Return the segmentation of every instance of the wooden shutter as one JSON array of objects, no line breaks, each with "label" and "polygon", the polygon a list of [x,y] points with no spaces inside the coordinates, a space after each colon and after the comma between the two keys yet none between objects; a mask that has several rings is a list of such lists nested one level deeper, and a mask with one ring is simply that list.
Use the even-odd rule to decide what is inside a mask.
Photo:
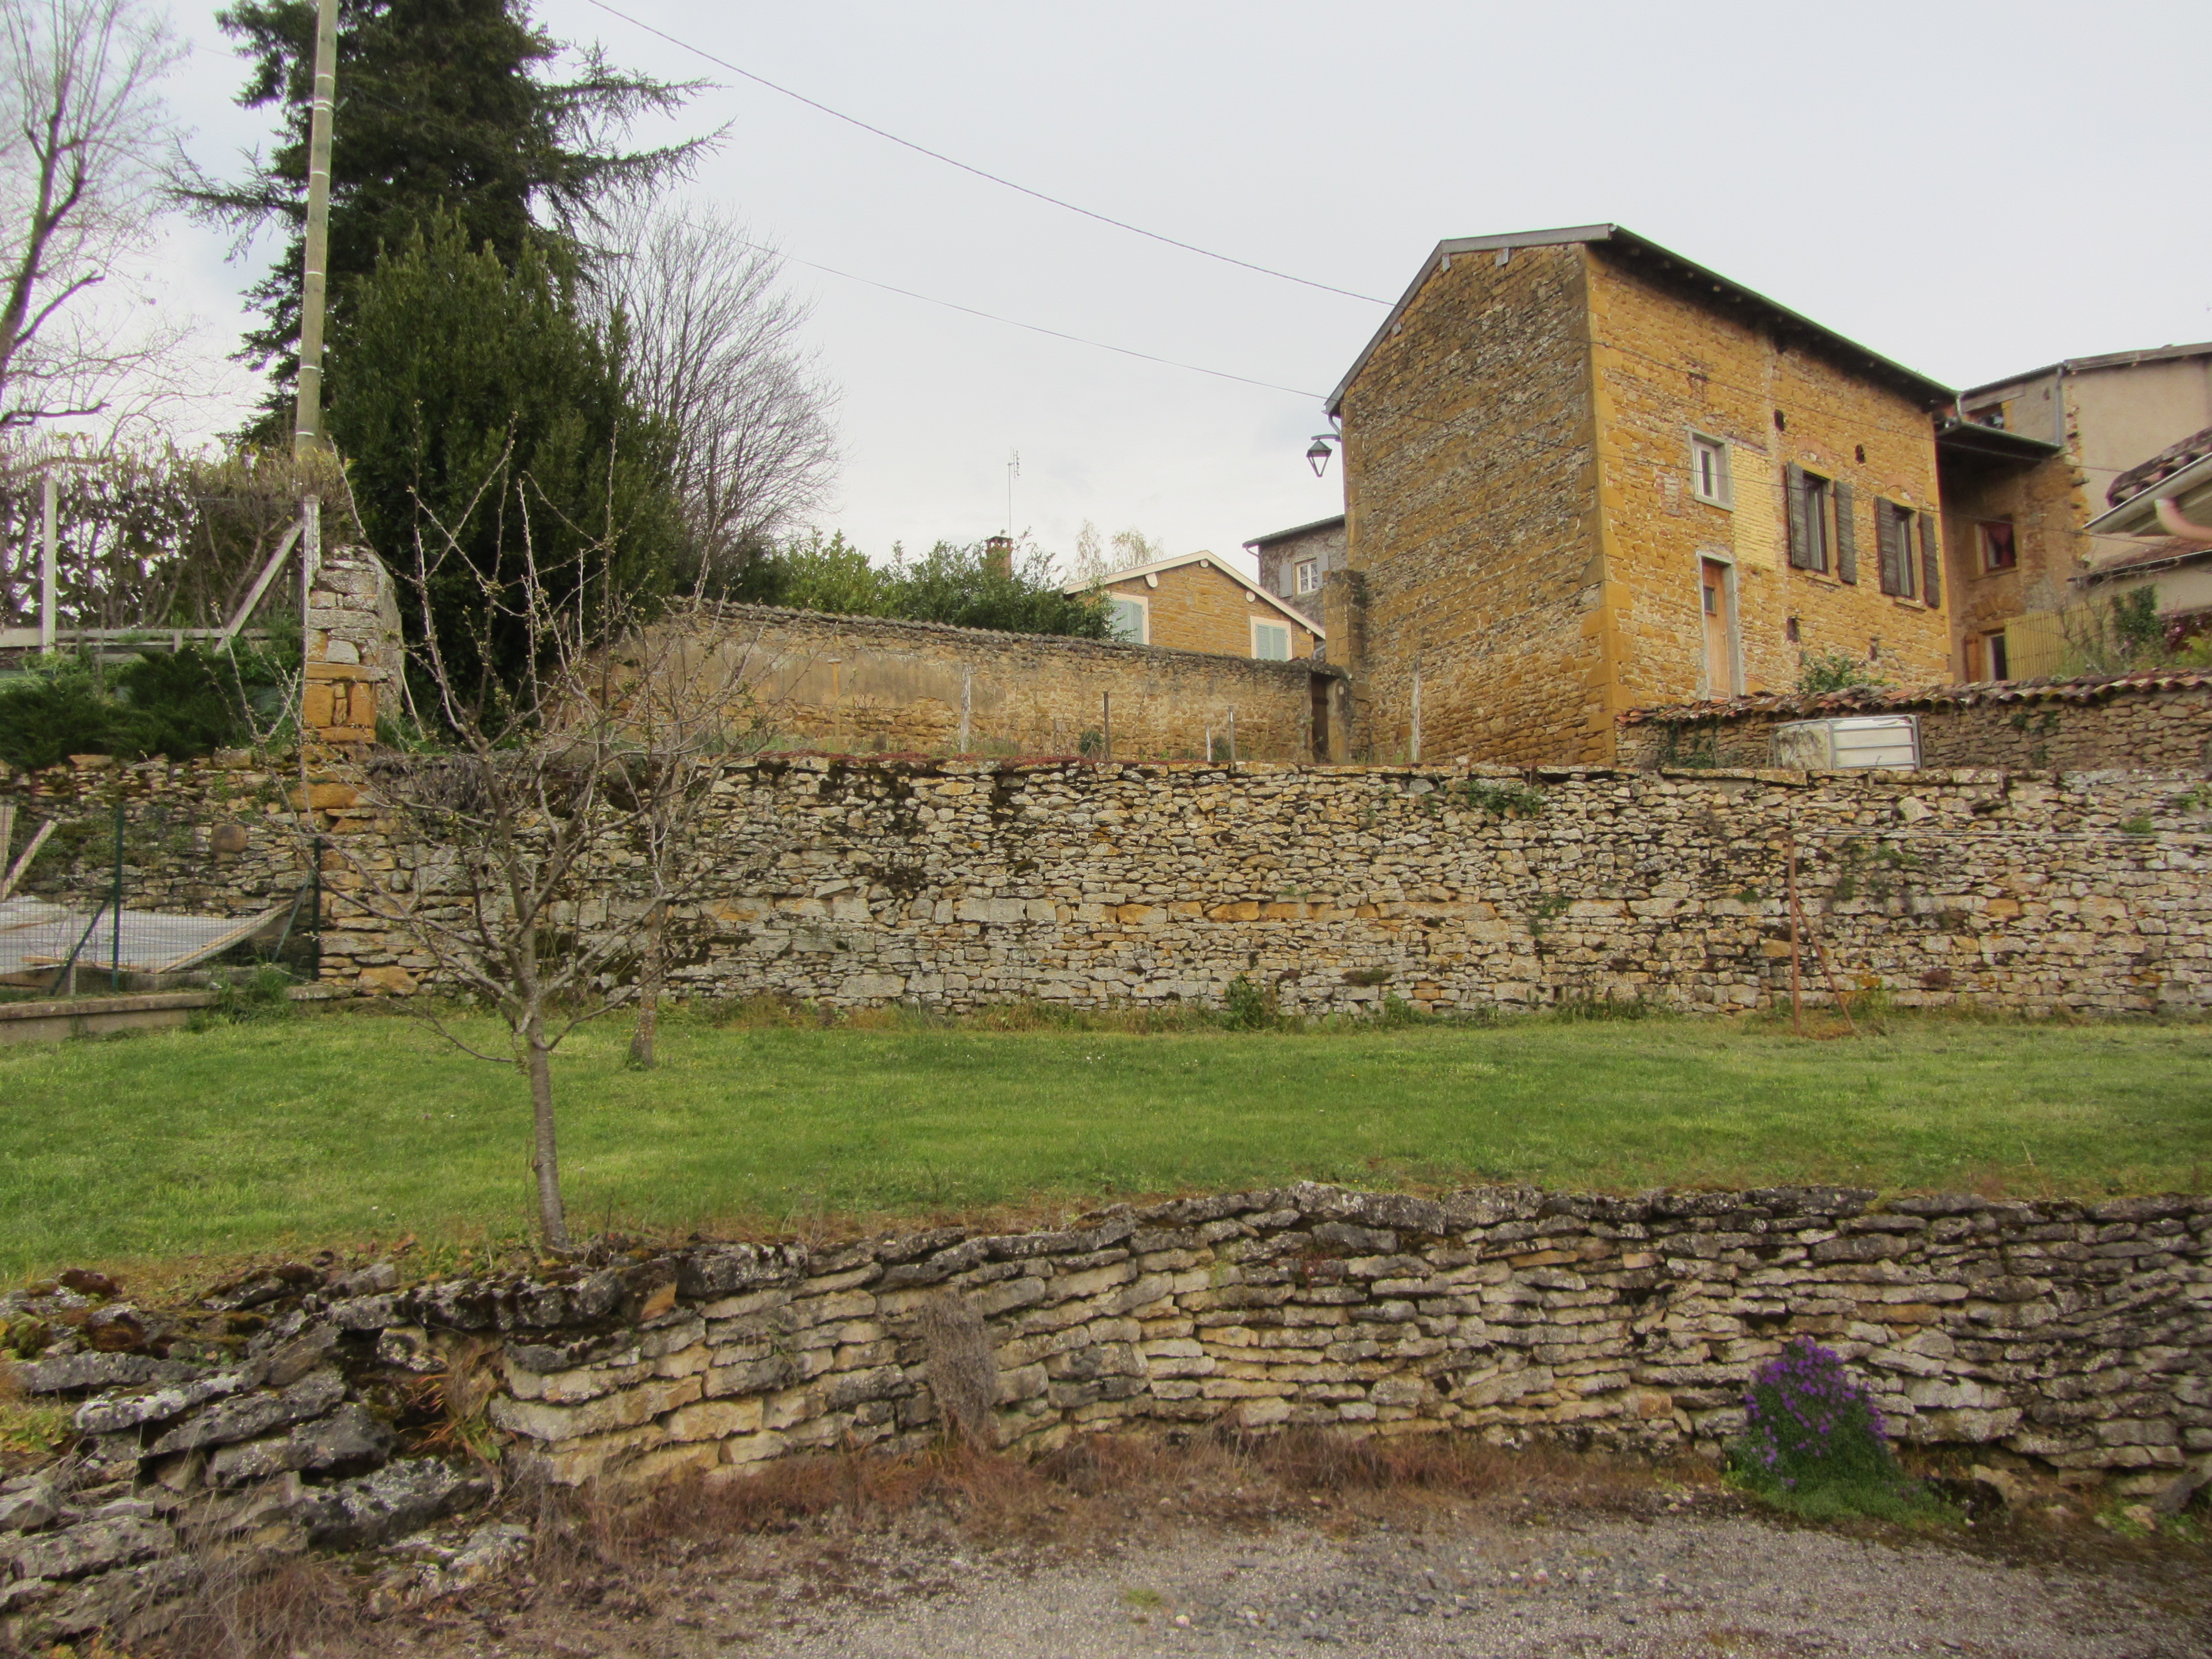
[{"label": "wooden shutter", "polygon": [[1833,484],[1837,544],[1836,574],[1842,581],[1856,584],[1856,545],[1852,489],[1847,482],[1838,480]]},{"label": "wooden shutter", "polygon": [[1878,501],[1876,514],[1880,590],[1886,594],[1896,594],[1899,590],[1898,574],[1903,557],[1899,544],[1902,539],[1898,510],[1888,501]]},{"label": "wooden shutter", "polygon": [[1812,536],[1808,520],[1806,481],[1803,468],[1790,463],[1785,468],[1786,520],[1789,563],[1796,568],[1812,568]]},{"label": "wooden shutter", "polygon": [[1940,608],[1942,598],[1942,554],[1938,521],[1935,514],[1922,512],[1919,515],[1923,601],[1929,608]]}]

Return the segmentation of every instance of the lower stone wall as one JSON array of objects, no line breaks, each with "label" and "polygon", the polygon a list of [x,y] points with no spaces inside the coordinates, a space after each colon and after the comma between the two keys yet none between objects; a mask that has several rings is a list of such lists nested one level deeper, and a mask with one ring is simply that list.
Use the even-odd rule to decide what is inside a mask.
[{"label": "lower stone wall", "polygon": [[1773,729],[1792,720],[1908,713],[1918,718],[1923,767],[1993,767],[2027,769],[2174,769],[2212,773],[2212,673],[2186,671],[2068,682],[1977,684],[1904,693],[1869,689],[1811,696],[1763,695],[1716,703],[1633,710],[1622,720],[1619,750],[1621,765],[1648,769],[1666,766],[1759,768],[1773,764]]},{"label": "lower stone wall", "polygon": [[1305,661],[1273,662],[1107,641],[1003,632],[732,604],[714,612],[718,684],[740,663],[753,716],[763,719],[788,745],[849,753],[1105,756],[1109,724],[1114,759],[1204,759],[1210,733],[1225,757],[1232,710],[1240,757],[1298,761],[1332,758],[1316,749],[1316,686],[1323,697],[1320,729],[1326,746],[1328,688],[1338,682]]},{"label": "lower stone wall", "polygon": [[[1646,1194],[1632,1199],[1482,1188],[1436,1200],[1308,1185],[1104,1210],[1060,1230],[997,1235],[948,1226],[828,1247],[712,1245],[519,1278],[402,1285],[388,1261],[349,1270],[286,1264],[225,1285],[175,1315],[129,1305],[112,1282],[82,1273],[0,1297],[12,1340],[41,1351],[12,1366],[12,1384],[36,1400],[69,1399],[81,1443],[68,1460],[0,1484],[0,1632],[26,1641],[149,1620],[228,1551],[265,1560],[310,1547],[361,1548],[404,1535],[489,1494],[488,1470],[423,1455],[421,1437],[468,1440],[516,1473],[619,1488],[733,1474],[802,1451],[923,1449],[959,1420],[976,1437],[1025,1455],[1102,1429],[1216,1424],[1389,1435],[1454,1431],[1510,1447],[1543,1439],[1638,1454],[1718,1454],[1742,1425],[1741,1395],[1753,1370],[1793,1338],[1813,1337],[1844,1356],[1906,1443],[1966,1449],[2129,1494],[2179,1493],[2212,1456],[2212,1196],[2013,1202],[1828,1188]],[[519,1528],[485,1526],[463,1555],[513,1557]],[[378,1592],[401,1598],[452,1583],[404,1582],[394,1568]],[[423,1414],[423,1379],[435,1375],[447,1417]]]}]

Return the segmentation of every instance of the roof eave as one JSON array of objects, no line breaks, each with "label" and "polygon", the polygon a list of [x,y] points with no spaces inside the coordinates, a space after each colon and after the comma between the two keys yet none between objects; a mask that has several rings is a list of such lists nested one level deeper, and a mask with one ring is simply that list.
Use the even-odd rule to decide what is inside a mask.
[{"label": "roof eave", "polygon": [[2212,456],[2207,454],[2094,520],[2084,528],[2091,535],[2141,535],[2163,532],[2154,506],[2159,500],[2172,500],[2186,513],[2200,507],[2205,501],[2212,501]]},{"label": "roof eave", "polygon": [[1820,342],[1875,376],[1908,386],[1923,407],[1932,410],[1954,404],[1959,395],[1954,389],[1883,356],[1766,296],[1616,224],[1607,223],[1568,228],[1449,240],[1437,244],[1384,321],[1328,396],[1324,407],[1332,417],[1340,416],[1344,396],[1376,349],[1397,325],[1426,281],[1449,257],[1505,248],[1604,244],[1655,256],[1728,295]]}]

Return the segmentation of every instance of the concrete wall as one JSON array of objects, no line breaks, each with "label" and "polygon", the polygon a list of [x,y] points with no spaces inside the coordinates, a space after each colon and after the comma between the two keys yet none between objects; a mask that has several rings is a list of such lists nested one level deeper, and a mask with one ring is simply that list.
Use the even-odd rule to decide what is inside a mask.
[{"label": "concrete wall", "polygon": [[[787,744],[848,752],[1103,755],[1109,699],[1115,758],[1200,757],[1209,732],[1223,737],[1234,709],[1239,757],[1291,760],[1316,758],[1316,677],[1308,663],[1254,661],[1247,628],[1243,652],[1234,656],[754,606],[722,606],[708,641],[720,662],[741,659],[757,699],[747,714],[764,720]],[[1222,586],[1237,610],[1246,609],[1242,586]]]},{"label": "concrete wall", "polygon": [[1846,715],[1909,712],[1919,720],[1923,764],[1933,767],[1990,766],[2069,771],[2136,768],[2212,776],[2212,674],[2175,672],[2048,688],[1954,687],[1918,696],[1868,692],[1770,699],[1765,708],[1644,710],[1623,725],[1623,761],[1643,767],[1680,766],[1760,767],[1771,764],[1773,729],[1786,721]]}]

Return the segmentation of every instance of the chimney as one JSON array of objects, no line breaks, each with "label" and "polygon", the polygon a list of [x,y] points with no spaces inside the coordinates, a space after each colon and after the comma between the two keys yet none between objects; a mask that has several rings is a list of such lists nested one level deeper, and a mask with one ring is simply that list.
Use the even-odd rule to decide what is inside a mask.
[{"label": "chimney", "polygon": [[994,574],[1010,580],[1013,574],[1013,540],[1009,535],[995,535],[986,539],[985,547],[987,569]]}]

